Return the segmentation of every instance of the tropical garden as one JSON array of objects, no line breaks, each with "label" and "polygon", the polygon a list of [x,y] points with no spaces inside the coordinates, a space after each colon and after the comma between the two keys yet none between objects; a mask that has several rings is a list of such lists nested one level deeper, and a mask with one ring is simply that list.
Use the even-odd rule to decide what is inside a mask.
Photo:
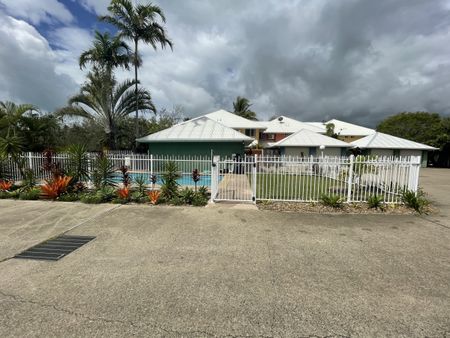
[{"label": "tropical garden", "polygon": [[[165,26],[166,18],[161,8],[152,4],[134,4],[129,0],[112,0],[108,8],[108,14],[98,19],[110,24],[116,33],[97,31],[91,47],[79,56],[79,67],[88,71],[85,81],[78,92],[70,98],[67,105],[52,113],[43,113],[35,106],[28,104],[16,104],[12,102],[0,102],[0,198],[36,199],[41,198],[63,201],[79,200],[86,203],[114,202],[119,203],[135,202],[156,204],[160,203],[205,205],[207,201],[207,189],[203,187],[187,188],[181,190],[177,181],[180,174],[174,162],[166,163],[159,190],[155,188],[156,177],[147,178],[143,176],[131,177],[126,166],[116,167],[102,149],[128,149],[138,150],[134,140],[139,136],[166,128],[178,122],[182,115],[182,109],[176,106],[171,112],[165,109],[157,110],[147,89],[141,86],[138,76],[138,69],[143,63],[139,50],[140,44],[147,44],[154,48],[172,48],[174,43],[169,39]],[[22,154],[27,151],[41,152],[44,160],[37,176]],[[134,77],[120,81],[115,74],[118,69],[133,70]],[[56,150],[64,150],[68,155],[67,161],[58,161],[55,156]],[[13,169],[20,172],[20,184],[16,184],[11,178]],[[195,183],[199,180],[199,174],[194,169],[192,177]],[[87,151],[99,151],[93,160]],[[43,175],[47,178],[42,185],[36,181]]]}]

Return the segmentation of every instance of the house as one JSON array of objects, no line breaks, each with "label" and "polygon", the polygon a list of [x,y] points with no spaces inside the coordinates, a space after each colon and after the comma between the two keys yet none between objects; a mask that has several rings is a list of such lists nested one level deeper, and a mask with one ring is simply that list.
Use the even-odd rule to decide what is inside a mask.
[{"label": "house", "polygon": [[277,149],[280,155],[291,156],[298,156],[302,157],[309,156],[339,156],[346,155],[347,150],[350,146],[349,144],[340,140],[326,136],[308,129],[302,129],[277,142],[269,147],[273,150]]},{"label": "house", "polygon": [[137,139],[137,142],[149,144],[149,153],[156,155],[211,155],[212,152],[215,155],[228,156],[235,154],[243,155],[245,147],[255,140],[246,135],[205,116],[202,116],[183,122],[156,133]]},{"label": "house", "polygon": [[222,109],[205,115],[203,115],[213,120],[248,136],[254,138],[258,142],[260,137],[260,133],[266,128],[266,123],[268,122],[255,121],[247,119]]},{"label": "house", "polygon": [[375,133],[357,140],[350,143],[353,148],[360,148],[365,154],[383,156],[420,156],[421,160],[422,166],[427,166],[428,152],[439,149],[434,147],[401,138],[378,132]]},{"label": "house", "polygon": [[324,133],[323,129],[316,126],[310,125],[285,116],[280,116],[266,123],[266,127],[260,138],[262,146],[269,146],[276,142],[280,141],[286,137],[300,130],[304,129],[312,131],[318,133]]},{"label": "house", "polygon": [[309,125],[322,129],[324,134],[326,131],[326,127],[329,123],[334,125],[334,132],[340,140],[347,142],[351,142],[361,138],[372,134],[376,132],[374,129],[368,128],[354,124],[335,119],[330,120],[325,122],[308,122]]}]

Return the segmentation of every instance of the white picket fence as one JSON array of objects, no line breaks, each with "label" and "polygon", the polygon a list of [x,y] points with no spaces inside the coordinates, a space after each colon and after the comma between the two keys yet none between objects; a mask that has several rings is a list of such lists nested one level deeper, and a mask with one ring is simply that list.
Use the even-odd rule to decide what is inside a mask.
[{"label": "white picket fence", "polygon": [[[159,183],[167,161],[175,162],[181,176],[179,183],[183,186],[193,186],[192,171],[196,168],[200,174],[199,186],[203,185],[210,188],[212,201],[229,201],[254,202],[258,200],[304,202],[318,202],[322,194],[337,195],[345,202],[366,202],[371,195],[382,196],[386,203],[401,203],[401,196],[404,190],[417,192],[419,183],[420,157],[411,156],[403,157],[277,157],[245,156],[240,159],[203,156],[159,156],[136,154],[105,153],[117,170],[117,180],[120,181],[119,167],[124,166],[128,168],[132,178],[142,175],[149,183],[151,174],[156,176]],[[51,174],[43,169],[46,160],[41,153],[27,153],[22,156],[26,167],[32,170],[36,178],[40,180],[51,178]],[[58,163],[63,169],[68,167],[69,156],[63,152],[53,156],[52,161]],[[20,172],[11,158],[9,165],[13,180],[21,181]],[[88,170],[92,172],[93,162],[98,154],[89,153]]]}]

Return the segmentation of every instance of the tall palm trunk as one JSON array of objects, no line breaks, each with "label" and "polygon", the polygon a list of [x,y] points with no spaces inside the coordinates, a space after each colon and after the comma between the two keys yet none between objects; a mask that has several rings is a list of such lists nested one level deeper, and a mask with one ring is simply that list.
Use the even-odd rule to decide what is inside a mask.
[{"label": "tall palm trunk", "polygon": [[[134,39],[135,47],[135,61],[134,59],[135,67],[135,95],[136,103],[135,122],[135,138],[137,139],[139,136],[138,112],[139,108],[138,93],[138,39]],[[137,145],[135,141],[135,149]]]}]

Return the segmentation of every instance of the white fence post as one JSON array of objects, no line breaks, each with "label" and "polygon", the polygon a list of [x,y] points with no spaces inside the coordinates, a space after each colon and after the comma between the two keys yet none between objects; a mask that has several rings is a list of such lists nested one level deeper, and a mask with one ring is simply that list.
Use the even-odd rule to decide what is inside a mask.
[{"label": "white fence post", "polygon": [[214,200],[216,197],[218,190],[218,178],[219,172],[218,163],[219,159],[217,157],[219,156],[213,156],[211,159],[211,195],[210,202],[214,202]]},{"label": "white fence post", "polygon": [[152,178],[153,174],[153,154],[150,154],[150,175]]},{"label": "white fence post", "polygon": [[28,156],[29,168],[31,170],[33,170],[32,159],[32,153],[30,152],[28,152]]},{"label": "white fence post", "polygon": [[257,177],[257,165],[258,157],[256,153],[254,156],[254,161],[252,171],[252,195],[253,193],[252,200],[255,205],[256,203],[256,197]]},{"label": "white fence post", "polygon": [[88,183],[88,187],[91,188],[92,186],[92,158],[91,154],[88,154],[88,178],[89,176]]},{"label": "white fence post", "polygon": [[353,171],[354,157],[354,155],[351,155],[350,158],[348,174],[348,179],[347,198],[347,202],[351,202],[352,190]]}]

